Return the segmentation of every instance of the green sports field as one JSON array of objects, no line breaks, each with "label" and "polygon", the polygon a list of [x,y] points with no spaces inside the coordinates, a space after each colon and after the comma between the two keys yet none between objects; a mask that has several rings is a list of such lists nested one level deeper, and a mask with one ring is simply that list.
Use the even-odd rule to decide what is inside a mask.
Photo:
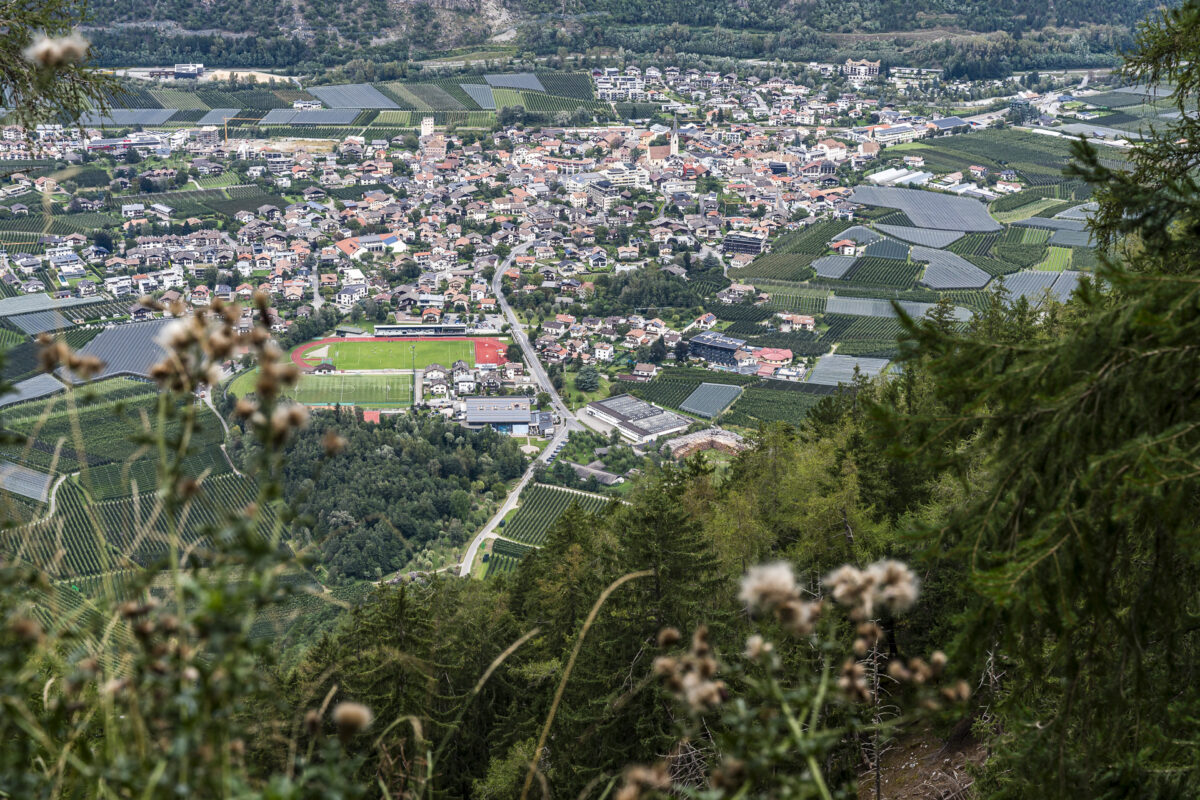
[{"label": "green sports field", "polygon": [[[470,341],[420,341],[416,342],[392,341],[384,342],[344,340],[328,345],[328,356],[337,370],[363,370],[408,369],[416,368],[421,369],[434,362],[449,368],[456,360],[465,360],[470,367],[475,365],[474,343]],[[311,363],[317,363],[324,357],[317,355],[323,348],[317,348],[304,354],[304,358]]]},{"label": "green sports field", "polygon": [[[336,373],[328,375],[303,375],[295,388],[286,390],[285,394],[303,405],[320,406],[343,404],[364,407],[411,407],[413,389],[411,375],[405,374],[370,375],[349,375]],[[258,370],[251,370],[237,377],[229,388],[234,395],[240,396],[253,392]]]}]

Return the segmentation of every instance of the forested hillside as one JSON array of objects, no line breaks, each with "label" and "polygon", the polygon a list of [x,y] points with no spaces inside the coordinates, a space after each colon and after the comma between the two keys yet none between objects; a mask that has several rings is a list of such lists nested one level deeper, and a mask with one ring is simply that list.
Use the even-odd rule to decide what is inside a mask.
[{"label": "forested hillside", "polygon": [[1052,4],[1024,0],[1000,4],[978,0],[929,0],[918,7],[895,0],[868,0],[850,5],[830,2],[792,3],[661,0],[641,4],[626,0],[513,0],[489,5],[475,0],[451,0],[434,3],[389,3],[384,0],[306,0],[289,6],[285,13],[241,0],[179,0],[147,6],[121,1],[91,8],[95,50],[102,64],[141,65],[191,59],[219,65],[313,68],[360,58],[389,61],[487,41],[491,35],[516,27],[519,43],[541,55],[554,55],[562,46],[579,53],[592,46],[621,47],[634,52],[675,51],[706,55],[805,60],[865,56],[914,65],[946,67],[951,75],[1001,75],[1019,68],[1106,65],[1132,41],[1133,26],[1158,4],[1147,1],[1086,3],[1075,0]]}]

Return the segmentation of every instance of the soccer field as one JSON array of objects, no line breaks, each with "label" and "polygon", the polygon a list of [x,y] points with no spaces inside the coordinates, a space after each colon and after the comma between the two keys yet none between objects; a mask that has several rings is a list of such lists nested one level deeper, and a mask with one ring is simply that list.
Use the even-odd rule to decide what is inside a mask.
[{"label": "soccer field", "polygon": [[303,375],[295,388],[285,391],[286,395],[305,405],[337,405],[404,407],[411,406],[413,389],[411,375],[344,375],[340,374],[320,375]]},{"label": "soccer field", "polygon": [[433,362],[449,368],[456,360],[464,360],[471,366],[475,365],[474,343],[470,341],[418,341],[414,342],[396,341],[392,342],[343,340],[329,346],[329,357],[337,370],[362,370],[407,369],[422,369]]}]

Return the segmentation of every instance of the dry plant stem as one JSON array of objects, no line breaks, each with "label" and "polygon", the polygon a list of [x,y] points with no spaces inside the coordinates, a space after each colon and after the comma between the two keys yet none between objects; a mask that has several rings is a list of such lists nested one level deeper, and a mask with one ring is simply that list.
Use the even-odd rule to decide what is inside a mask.
[{"label": "dry plant stem", "polygon": [[[778,682],[773,676],[770,680],[771,690],[779,704],[796,746],[801,749],[807,749],[805,742],[806,737],[794,712],[784,695]],[[822,674],[817,693],[813,701],[808,730],[814,730],[820,706],[824,699],[829,679],[829,661],[827,655],[823,660]],[[815,756],[809,753],[805,759],[818,790],[824,800],[832,800],[832,796],[824,780]]]},{"label": "dry plant stem", "polygon": [[617,579],[604,590],[593,606],[581,630],[567,663],[564,673],[556,690],[552,703],[532,757],[520,798],[526,800],[534,778],[538,756],[542,752],[558,707],[584,640],[600,609],[612,593],[623,584],[632,580],[653,575],[654,571],[648,569],[627,574]]}]

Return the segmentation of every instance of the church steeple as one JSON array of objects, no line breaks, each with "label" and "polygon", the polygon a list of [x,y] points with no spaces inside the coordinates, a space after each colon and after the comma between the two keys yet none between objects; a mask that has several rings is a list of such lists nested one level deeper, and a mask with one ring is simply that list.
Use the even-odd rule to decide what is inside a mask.
[{"label": "church steeple", "polygon": [[673,115],[673,124],[670,139],[670,148],[669,152],[670,156],[678,156],[679,152],[679,145],[678,124],[677,115]]}]

